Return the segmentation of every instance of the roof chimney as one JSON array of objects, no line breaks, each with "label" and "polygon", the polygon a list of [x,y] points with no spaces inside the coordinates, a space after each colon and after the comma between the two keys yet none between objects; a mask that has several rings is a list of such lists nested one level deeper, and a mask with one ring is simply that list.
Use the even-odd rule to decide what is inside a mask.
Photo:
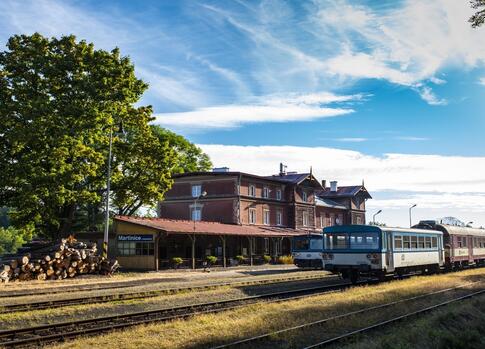
[{"label": "roof chimney", "polygon": [[322,180],[321,183],[322,186],[325,190],[326,186],[326,180]]},{"label": "roof chimney", "polygon": [[215,167],[217,168],[213,168],[212,172],[229,172],[229,168],[227,167]]},{"label": "roof chimney", "polygon": [[331,181],[330,184],[330,188],[331,192],[336,192],[337,190],[337,181]]},{"label": "roof chimney", "polygon": [[279,175],[282,176],[286,175],[286,170],[287,166],[282,163],[280,163],[280,168]]}]

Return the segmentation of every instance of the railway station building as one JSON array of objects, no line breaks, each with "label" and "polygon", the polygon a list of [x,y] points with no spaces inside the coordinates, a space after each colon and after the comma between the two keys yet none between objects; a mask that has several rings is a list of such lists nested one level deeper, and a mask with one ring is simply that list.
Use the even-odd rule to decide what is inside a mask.
[{"label": "railway station building", "polygon": [[230,266],[236,264],[236,256],[244,256],[247,264],[260,263],[265,255],[275,258],[290,253],[292,237],[321,231],[326,226],[346,224],[365,224],[365,201],[371,197],[363,185],[337,187],[337,182],[333,182],[327,187],[326,182],[317,180],[312,173],[285,172],[281,164],[278,175],[261,176],[240,172],[232,172],[225,168],[216,169],[211,172],[195,172],[176,175],[172,187],[165,195],[165,199],[158,205],[158,218],[144,218],[128,216],[116,216],[114,220],[115,248],[120,264],[129,269],[157,269],[169,267],[173,257],[182,258],[186,267],[200,267],[207,256],[216,256],[220,266]]}]

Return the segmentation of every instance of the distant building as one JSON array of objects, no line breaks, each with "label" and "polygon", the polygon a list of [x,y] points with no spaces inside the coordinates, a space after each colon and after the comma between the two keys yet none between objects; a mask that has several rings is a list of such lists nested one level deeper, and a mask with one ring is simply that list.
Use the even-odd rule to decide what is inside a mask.
[{"label": "distant building", "polygon": [[290,253],[290,243],[291,237],[321,230],[323,227],[338,224],[365,224],[365,201],[371,197],[363,185],[347,187],[338,187],[336,182],[331,182],[331,186],[327,187],[310,173],[284,172],[284,166],[280,164],[280,173],[272,176],[261,176],[240,172],[232,172],[227,168],[219,168],[211,172],[196,172],[174,175],[174,184],[158,207],[159,219],[147,219],[132,217],[115,217],[115,223],[122,252],[127,244],[125,236],[135,231],[140,235],[140,228],[150,232],[155,246],[145,250],[153,253],[153,257],[134,263],[137,255],[130,257],[130,251],[122,253],[122,264],[137,265],[153,265],[155,269],[169,264],[171,258],[178,257],[185,258],[188,264],[201,264],[207,254],[219,257],[221,266],[233,263],[236,255],[246,256],[249,262],[257,262],[264,255],[277,256]]}]

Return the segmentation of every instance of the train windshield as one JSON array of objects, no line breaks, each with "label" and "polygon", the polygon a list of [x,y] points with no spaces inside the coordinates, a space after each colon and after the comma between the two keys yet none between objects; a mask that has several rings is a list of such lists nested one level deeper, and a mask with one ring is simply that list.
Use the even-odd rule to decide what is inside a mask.
[{"label": "train windshield", "polygon": [[325,238],[325,249],[328,250],[348,249],[359,250],[374,250],[379,249],[380,238],[379,233],[371,232],[363,232],[361,233],[328,233],[324,234]]},{"label": "train windshield", "polygon": [[323,248],[323,241],[322,237],[314,236],[312,237],[300,237],[294,238],[293,243],[293,250],[298,251],[316,250],[320,250],[320,252]]}]

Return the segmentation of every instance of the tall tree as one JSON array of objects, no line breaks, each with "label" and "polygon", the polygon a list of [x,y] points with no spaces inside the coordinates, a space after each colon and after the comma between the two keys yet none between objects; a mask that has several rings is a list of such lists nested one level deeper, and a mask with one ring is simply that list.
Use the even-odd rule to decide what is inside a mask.
[{"label": "tall tree", "polygon": [[172,169],[172,174],[201,171],[209,171],[213,166],[208,155],[204,153],[201,149],[194,144],[190,142],[184,137],[157,125],[152,125],[152,129],[154,133],[158,138],[161,143],[167,142],[170,148],[174,150],[175,154],[175,159],[174,166]]},{"label": "tall tree", "polygon": [[154,135],[150,126],[152,110],[150,106],[135,107],[148,85],[135,77],[133,64],[116,49],[111,51],[95,50],[93,45],[70,36],[48,39],[37,33],[30,36],[16,35],[8,39],[7,50],[0,54],[0,204],[15,208],[11,215],[13,223],[18,226],[34,224],[39,233],[52,237],[67,233],[71,229],[76,211],[80,206],[99,205],[106,193],[107,162],[110,129],[117,130],[119,123],[123,124],[125,134],[114,134],[113,143],[112,185],[114,202],[124,212],[132,212],[135,208],[145,204],[151,205],[163,198],[163,194],[171,185],[170,173],[174,163],[174,154],[167,142],[163,143]]},{"label": "tall tree", "polygon": [[478,11],[474,12],[476,13],[469,19],[469,21],[474,29],[482,25],[485,21],[485,0],[471,0],[470,3],[472,8]]}]

